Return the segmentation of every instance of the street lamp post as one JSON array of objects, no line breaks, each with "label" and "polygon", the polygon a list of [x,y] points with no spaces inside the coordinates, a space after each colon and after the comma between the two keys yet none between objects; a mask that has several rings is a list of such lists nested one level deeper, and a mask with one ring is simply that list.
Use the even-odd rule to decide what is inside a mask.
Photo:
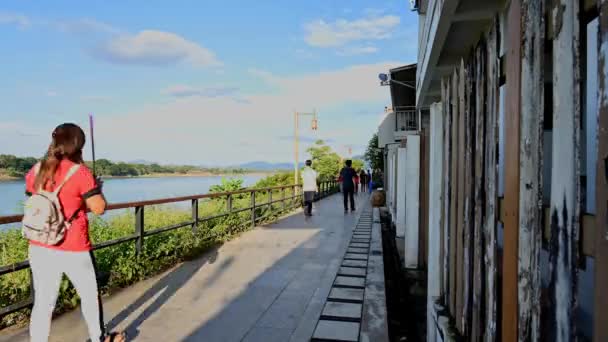
[{"label": "street lamp post", "polygon": [[298,130],[299,126],[298,122],[299,116],[312,116],[313,118],[311,122],[311,126],[312,130],[318,130],[318,124],[317,113],[315,109],[312,113],[301,113],[294,110],[294,152],[295,162],[294,166],[295,176],[295,184],[298,185],[299,181],[299,162],[298,158],[299,152],[299,141]]}]

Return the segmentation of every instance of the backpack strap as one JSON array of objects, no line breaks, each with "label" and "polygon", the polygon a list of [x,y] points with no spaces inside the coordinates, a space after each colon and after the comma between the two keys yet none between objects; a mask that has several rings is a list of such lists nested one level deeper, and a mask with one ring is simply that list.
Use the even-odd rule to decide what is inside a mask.
[{"label": "backpack strap", "polygon": [[[41,166],[41,162],[37,162],[34,166],[34,176],[37,176],[40,170]],[[42,186],[41,186],[35,191],[40,191],[42,190]]]},{"label": "backpack strap", "polygon": [[64,179],[59,185],[53,192],[56,196],[57,195],[68,180],[77,172],[80,167],[80,164],[75,164],[69,169]]},{"label": "backpack strap", "polygon": [[41,166],[41,162],[37,162],[34,166],[34,175],[37,175],[39,173]]}]

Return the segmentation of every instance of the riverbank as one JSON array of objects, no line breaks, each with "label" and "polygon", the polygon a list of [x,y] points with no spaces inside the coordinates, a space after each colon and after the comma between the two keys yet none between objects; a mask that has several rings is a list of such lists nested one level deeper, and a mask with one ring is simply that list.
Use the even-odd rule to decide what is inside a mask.
[{"label": "riverbank", "polygon": [[0,181],[14,181],[23,180],[23,177],[17,177],[11,176],[7,174],[0,171]]},{"label": "riverbank", "polygon": [[201,172],[177,173],[156,173],[137,176],[102,176],[102,178],[107,179],[134,178],[144,178],[167,177],[236,177],[244,175],[251,176],[269,176],[274,174],[276,172],[265,172],[261,171],[238,173],[211,173],[213,172],[199,171]]}]

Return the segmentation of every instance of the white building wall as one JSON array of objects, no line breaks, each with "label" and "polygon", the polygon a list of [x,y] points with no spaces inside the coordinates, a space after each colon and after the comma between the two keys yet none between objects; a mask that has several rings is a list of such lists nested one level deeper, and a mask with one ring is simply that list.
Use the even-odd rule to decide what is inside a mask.
[{"label": "white building wall", "polygon": [[406,199],[406,206],[405,252],[405,268],[418,268],[419,225],[419,209],[420,187],[420,136],[416,135],[410,135],[407,139],[407,149],[404,175],[406,179],[405,195]]},{"label": "white building wall", "polygon": [[406,229],[406,177],[403,171],[407,169],[406,162],[407,164],[407,152],[406,148],[398,148],[397,152],[398,170],[396,176],[396,181],[397,185],[396,192],[397,195],[396,200],[396,211],[395,215],[396,235],[397,238],[404,238]]},{"label": "white building wall", "polygon": [[[443,178],[442,173],[443,151],[443,124],[442,103],[434,103],[430,108],[430,155],[429,184],[429,207],[428,246],[427,295],[427,322],[433,322],[434,318],[434,302],[441,294],[441,279],[440,275],[442,267],[440,258],[441,244],[441,230],[440,221],[442,209],[442,183]],[[427,324],[427,333],[428,341],[436,341],[436,327],[432,324]]]},{"label": "white building wall", "polygon": [[394,112],[388,112],[383,118],[379,126],[378,131],[378,147],[385,147],[389,144],[395,143],[394,136],[396,122],[395,124],[396,116]]}]

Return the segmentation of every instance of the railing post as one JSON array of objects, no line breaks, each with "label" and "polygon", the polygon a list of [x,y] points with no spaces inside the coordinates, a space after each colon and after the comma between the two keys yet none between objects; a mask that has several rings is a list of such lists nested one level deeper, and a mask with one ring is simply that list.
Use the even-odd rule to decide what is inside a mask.
[{"label": "railing post", "polygon": [[303,191],[299,191],[301,190],[300,185],[296,185],[296,189],[298,202],[300,207],[302,207],[304,206],[303,201],[304,201],[303,196]]},{"label": "railing post", "polygon": [[251,193],[251,205],[252,211],[251,215],[252,227],[255,227],[256,225],[256,212],[255,214],[256,206],[255,195],[255,191],[254,189]]},{"label": "railing post", "polygon": [[192,218],[193,222],[192,227],[193,233],[196,229],[199,221],[199,208],[198,203],[199,205],[199,200],[197,199],[192,199]]},{"label": "railing post", "polygon": [[230,215],[232,212],[233,208],[232,195],[230,194],[228,195],[227,196],[227,211]]},{"label": "railing post", "polygon": [[140,256],[143,250],[144,236],[144,206],[135,206],[135,218],[136,216],[135,228],[137,236],[136,245],[136,256]]},{"label": "railing post", "polygon": [[274,191],[270,190],[269,191],[268,208],[270,213],[272,213],[272,206],[273,196],[272,192]]},{"label": "railing post", "polygon": [[285,211],[286,207],[286,202],[285,202],[286,200],[285,187],[283,187],[281,188],[282,204],[282,211]]},{"label": "railing post", "polygon": [[[28,269],[30,280],[29,289],[30,287],[30,295],[31,303],[34,303],[35,293],[34,280],[33,273],[31,267],[28,268]],[[33,306],[33,304],[31,304],[30,308],[34,307]]]}]

